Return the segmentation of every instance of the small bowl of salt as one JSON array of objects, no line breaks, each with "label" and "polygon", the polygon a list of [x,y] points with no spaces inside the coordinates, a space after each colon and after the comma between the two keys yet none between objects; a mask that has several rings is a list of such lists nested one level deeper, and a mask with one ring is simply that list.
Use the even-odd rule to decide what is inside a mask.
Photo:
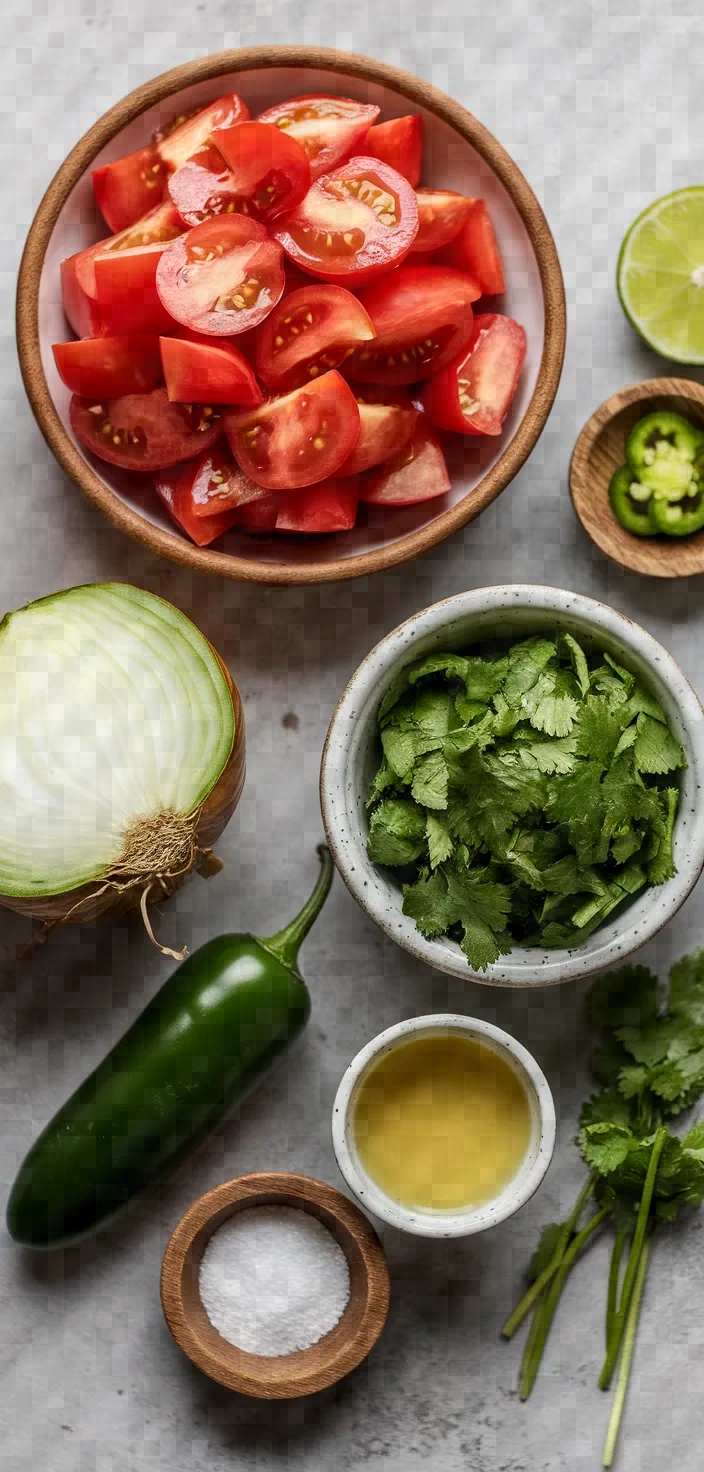
[{"label": "small bowl of salt", "polygon": [[327,1184],[299,1174],[269,1172],[241,1176],[209,1191],[189,1208],[167,1243],[161,1274],[161,1298],[167,1324],[177,1344],[198,1368],[214,1380],[237,1392],[265,1399],[286,1399],[310,1394],[331,1386],[360,1365],[378,1339],[386,1319],[389,1301],[389,1274],[382,1247],[368,1219],[349,1199]]}]

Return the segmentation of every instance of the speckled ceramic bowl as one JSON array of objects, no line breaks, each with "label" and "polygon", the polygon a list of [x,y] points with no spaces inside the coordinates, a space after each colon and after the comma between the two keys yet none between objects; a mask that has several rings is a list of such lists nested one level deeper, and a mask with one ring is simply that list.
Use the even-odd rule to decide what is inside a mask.
[{"label": "speckled ceramic bowl", "polygon": [[[704,808],[700,795],[704,781],[704,713],[697,696],[673,659],[644,629],[606,605],[565,590],[530,585],[509,585],[474,590],[449,598],[417,614],[386,636],[364,660],[341,696],[328,731],[321,769],[321,804],[327,836],[337,868],[354,897],[383,930],[409,952],[443,972],[482,983],[511,986],[540,986],[587,976],[619,963],[654,936],[673,916],[692,890],[704,867]],[[450,939],[426,940],[402,912],[402,892],[391,870],[378,869],[367,857],[366,793],[380,756],[377,721],[378,706],[394,675],[409,661],[437,649],[464,649],[486,639],[511,640],[557,629],[569,631],[581,642],[609,652],[641,678],[664,707],[673,730],[685,748],[688,766],[680,775],[681,797],[673,842],[677,872],[671,880],[636,897],[628,909],[598,929],[576,950],[555,950],[518,947],[482,972],[472,972],[459,946]]]},{"label": "speckled ceramic bowl", "polygon": [[[380,1219],[413,1235],[441,1238],[473,1235],[497,1224],[517,1212],[537,1190],[549,1166],[555,1143],[556,1121],[554,1103],[547,1080],[533,1056],[509,1034],[488,1022],[455,1014],[437,1014],[404,1021],[385,1030],[365,1046],[350,1063],[339,1085],[333,1108],[332,1125],[333,1146],[341,1173],[363,1207]],[[363,1078],[380,1057],[413,1038],[438,1035],[461,1034],[470,1037],[500,1055],[515,1072],[525,1092],[531,1115],[531,1134],[525,1156],[514,1178],[490,1201],[481,1206],[454,1212],[405,1207],[382,1191],[366,1171],[360,1159],[354,1135],[354,1116],[356,1101]]]}]

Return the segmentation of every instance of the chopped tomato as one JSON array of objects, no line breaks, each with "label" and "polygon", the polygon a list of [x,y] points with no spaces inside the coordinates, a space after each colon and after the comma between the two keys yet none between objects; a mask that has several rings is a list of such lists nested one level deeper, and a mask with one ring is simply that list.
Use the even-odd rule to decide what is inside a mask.
[{"label": "chopped tomato", "polygon": [[460,233],[444,252],[443,258],[448,264],[468,273],[475,277],[483,295],[500,295],[506,290],[505,281],[500,254],[491,218],[486,203],[483,199],[473,199],[472,204],[473,208]]},{"label": "chopped tomato", "polygon": [[323,534],[349,530],[355,525],[358,503],[357,486],[333,478],[329,478],[296,494],[285,498],[277,515],[276,531]]},{"label": "chopped tomato", "polygon": [[299,207],[278,221],[273,232],[292,261],[307,273],[355,290],[388,272],[405,258],[418,231],[418,212],[415,193],[401,175],[384,164],[368,157],[356,157],[316,181]]},{"label": "chopped tomato", "polygon": [[385,404],[365,404],[358,401],[360,420],[360,436],[352,453],[339,469],[338,475],[345,477],[365,471],[389,459],[398,453],[411,437],[419,414],[410,404],[408,408]]},{"label": "chopped tomato", "polygon": [[156,145],[161,158],[172,171],[178,169],[203,146],[212,134],[249,118],[249,112],[243,100],[235,93],[225,95],[211,103],[204,109],[189,117],[176,127],[164,131],[157,141]]},{"label": "chopped tomato", "polygon": [[341,287],[309,282],[303,287],[286,294],[258,329],[256,357],[257,374],[267,385],[278,391],[294,388],[339,365],[355,345],[374,338],[374,330],[368,315],[355,296]]},{"label": "chopped tomato", "polygon": [[435,424],[441,428],[472,434],[498,435],[515,392],[526,353],[526,336],[523,327],[510,318],[496,314],[483,314],[475,317],[472,337],[468,346],[426,385],[423,392],[423,404]]},{"label": "chopped tomato", "polygon": [[362,292],[359,298],[371,318],[376,334],[374,342],[357,350],[345,363],[345,372],[350,378],[364,382],[402,385],[426,378],[454,357],[470,339],[472,328],[472,302],[479,297],[479,289],[471,278],[444,266],[407,264]]},{"label": "chopped tomato", "polygon": [[117,398],[126,394],[147,392],[158,385],[163,377],[157,337],[135,335],[107,337],[55,344],[53,350],[56,365],[62,380],[72,393],[91,398]]},{"label": "chopped tomato", "polygon": [[419,217],[419,230],[411,248],[413,253],[435,251],[449,244],[459,233],[473,209],[474,201],[459,193],[444,190],[418,189],[417,194]]},{"label": "chopped tomato", "polygon": [[164,387],[157,387],[148,393],[127,395],[112,400],[105,398],[99,401],[74,395],[70,404],[70,421],[75,435],[86,448],[102,459],[129,470],[152,471],[184,461],[211,447],[222,433],[223,425],[219,412],[209,406],[170,404]]},{"label": "chopped tomato", "polygon": [[226,415],[225,426],[228,438],[238,464],[258,484],[273,490],[291,490],[310,485],[333,475],[352,451],[360,433],[360,417],[354,394],[337,372],[332,371],[284,396],[275,398],[244,414]]},{"label": "chopped tomato", "polygon": [[153,144],[92,170],[92,183],[97,204],[112,233],[120,232],[139,220],[162,200],[166,190],[167,168]]},{"label": "chopped tomato", "polygon": [[[64,311],[71,326],[79,337],[90,337],[128,330],[126,325],[120,324],[113,328],[98,305],[94,261],[98,254],[113,253],[160,241],[172,240],[182,232],[182,224],[171,201],[164,201],[132,226],[111,237],[104,239],[66,259],[61,264],[61,282]],[[150,331],[148,325],[138,321],[131,330],[138,332]]]},{"label": "chopped tomato", "polygon": [[187,464],[160,471],[154,476],[154,489],[174,519],[198,546],[208,545],[226,532],[237,521],[237,511],[233,509],[209,516],[197,515],[194,510],[191,492],[192,466]]},{"label": "chopped tomato", "polygon": [[422,116],[415,114],[387,121],[371,128],[365,139],[363,152],[379,159],[403,175],[414,188],[418,185],[422,172],[423,129]]},{"label": "chopped tomato", "polygon": [[160,301],[156,283],[158,265],[163,254],[169,247],[169,242],[156,242],[151,244],[104,254],[97,254],[92,262],[99,308],[114,332],[136,332],[140,330],[152,334],[168,333],[175,323]]},{"label": "chopped tomato", "polygon": [[203,334],[217,336],[235,335],[258,325],[281,297],[284,285],[281,249],[276,242],[268,239],[265,226],[242,215],[229,215],[205,221],[174,242],[159,262],[156,279],[157,290],[163,305],[175,320]]},{"label": "chopped tomato", "polygon": [[265,533],[274,531],[276,527],[278,514],[283,502],[283,497],[276,495],[264,495],[262,499],[248,503],[237,512],[237,524],[239,528],[252,533]]},{"label": "chopped tomato", "polygon": [[402,506],[435,498],[446,494],[452,487],[441,447],[425,415],[420,415],[412,437],[396,456],[370,472],[358,482],[360,500],[374,504]]},{"label": "chopped tomato", "polygon": [[[174,176],[168,185],[180,213],[189,223],[196,224],[208,215],[232,212],[245,214],[267,223],[301,202],[310,186],[310,170],[306,153],[295,139],[258,121],[247,121],[218,131],[213,140],[214,147],[200,154]],[[209,187],[211,198],[203,198]]]},{"label": "chopped tomato", "polygon": [[173,402],[202,402],[253,406],[261,403],[263,398],[252,369],[246,358],[230,343],[211,339],[207,342],[196,342],[174,337],[160,337],[161,359],[169,400]]},{"label": "chopped tomato", "polygon": [[235,462],[226,443],[221,441],[184,467],[184,483],[188,486],[192,512],[195,516],[208,519],[223,512],[229,512],[259,500],[268,498],[268,493],[248,478]]},{"label": "chopped tomato", "polygon": [[258,117],[261,123],[273,125],[302,146],[308,156],[312,181],[331,170],[357,150],[379,113],[379,107],[359,103],[351,99],[320,94],[292,98],[268,109]]}]

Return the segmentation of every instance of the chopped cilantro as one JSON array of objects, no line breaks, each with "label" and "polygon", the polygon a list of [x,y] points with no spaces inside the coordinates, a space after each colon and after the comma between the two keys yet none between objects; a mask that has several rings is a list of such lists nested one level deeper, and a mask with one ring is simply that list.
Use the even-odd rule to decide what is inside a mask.
[{"label": "chopped cilantro", "polygon": [[[369,790],[369,854],[375,862],[404,868],[416,864],[415,882],[405,873],[404,909],[436,937],[452,930],[473,969],[481,970],[514,944],[572,949],[645,886],[661,884],[674,875],[673,838],[679,795],[673,774],[684,765],[684,755],[657,700],[608,653],[586,653],[571,633],[532,638],[517,643],[500,657],[485,658],[476,653],[438,651],[409,664],[397,674],[381,702],[379,720],[383,759]],[[487,869],[507,900],[499,913],[480,913],[472,906],[448,908],[448,886],[456,894],[460,878],[471,885]],[[429,913],[434,895],[438,897],[437,913]]]}]

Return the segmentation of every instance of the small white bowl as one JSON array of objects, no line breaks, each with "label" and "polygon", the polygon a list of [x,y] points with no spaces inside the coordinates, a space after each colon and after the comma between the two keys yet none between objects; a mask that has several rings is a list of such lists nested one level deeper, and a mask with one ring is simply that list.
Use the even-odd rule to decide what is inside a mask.
[{"label": "small white bowl", "polygon": [[[536,1191],[548,1168],[554,1150],[556,1123],[554,1102],[547,1080],[533,1056],[512,1036],[489,1022],[456,1014],[435,1014],[397,1023],[370,1041],[353,1059],[342,1078],[333,1106],[332,1125],[333,1146],[340,1171],[362,1206],[388,1224],[418,1236],[444,1238],[473,1235],[495,1225],[516,1213]],[[515,1072],[525,1091],[531,1113],[531,1136],[526,1154],[515,1176],[495,1198],[479,1207],[453,1212],[405,1207],[382,1191],[364,1169],[357,1152],[353,1125],[356,1102],[361,1082],[371,1065],[412,1037],[440,1035],[463,1034],[481,1043],[501,1056]]]},{"label": "small white bowl", "polygon": [[[643,628],[604,604],[569,591],[542,586],[508,585],[477,589],[451,597],[415,615],[384,638],[363,661],[342,694],[331,721],[322,758],[321,803],[327,839],[340,874],[358,903],[392,939],[427,964],[459,978],[486,984],[523,987],[547,985],[587,976],[622,962],[657,933],[673,916],[692,890],[704,867],[704,714],[696,694],[671,656]],[[426,940],[402,912],[402,891],[391,870],[378,868],[368,857],[365,800],[380,754],[377,719],[380,702],[393,677],[409,662],[432,651],[464,649],[485,639],[510,640],[558,628],[624,662],[646,684],[663,706],[675,735],[684,747],[688,766],[680,775],[681,796],[674,837],[676,875],[660,887],[650,887],[620,915],[597,930],[576,950],[550,950],[517,946],[483,972],[472,971],[458,944],[448,938]]]}]

